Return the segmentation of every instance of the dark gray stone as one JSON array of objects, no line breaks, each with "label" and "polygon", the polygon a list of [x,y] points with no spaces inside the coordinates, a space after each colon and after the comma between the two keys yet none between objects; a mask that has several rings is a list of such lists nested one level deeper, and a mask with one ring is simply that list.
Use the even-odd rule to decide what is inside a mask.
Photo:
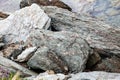
[{"label": "dark gray stone", "polygon": [[33,31],[27,42],[27,44],[32,44],[32,46],[36,46],[40,48],[36,51],[36,52],[28,62],[28,65],[33,68],[36,69],[51,70],[55,70],[53,71],[58,72],[69,73],[67,72],[76,73],[82,71],[85,69],[85,65],[89,55],[91,49],[90,48],[86,41],[80,37],[77,33],[63,31],[61,32],[54,32],[43,30],[36,30],[38,31]]},{"label": "dark gray stone", "polygon": [[52,24],[51,22],[52,29],[53,28],[57,31],[69,31],[78,33],[78,34],[90,44],[90,47],[99,49],[100,50],[106,52],[104,53],[114,54],[120,57],[120,28],[110,26],[107,24],[101,21],[100,21],[97,19],[92,18],[86,15],[80,14],[82,15],[78,15],[74,13],[70,12],[66,10],[61,9],[56,7],[42,7],[43,11],[44,9],[46,13],[51,17],[52,21],[51,20]]}]

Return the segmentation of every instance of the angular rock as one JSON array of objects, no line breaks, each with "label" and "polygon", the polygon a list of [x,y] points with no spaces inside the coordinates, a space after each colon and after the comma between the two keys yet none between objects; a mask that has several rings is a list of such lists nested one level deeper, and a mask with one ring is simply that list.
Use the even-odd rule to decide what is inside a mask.
[{"label": "angular rock", "polygon": [[95,71],[93,72],[81,72],[76,74],[72,76],[73,77],[67,80],[105,80],[103,79],[108,80],[119,80],[120,78],[120,74],[118,73],[112,73],[102,72],[98,72],[100,71],[96,72]]},{"label": "angular rock", "polygon": [[15,12],[12,14],[7,18],[3,20],[0,20],[0,34],[5,35],[5,38],[6,42],[10,43],[21,42],[27,41],[25,40],[29,37],[29,33],[33,30],[40,29],[47,29],[49,28],[50,20],[50,19],[38,5],[34,4],[29,7],[24,8]]},{"label": "angular rock", "polygon": [[82,13],[91,15],[93,17],[98,18],[105,21],[107,23],[113,26],[114,27],[119,27],[120,29],[120,21],[119,23],[120,19],[120,0],[60,0],[69,6],[71,7],[73,12],[76,12],[81,14]]},{"label": "angular rock", "polygon": [[56,6],[62,8],[67,9],[71,11],[71,8],[59,0],[22,0],[20,3],[20,7],[23,8],[23,7],[31,5],[33,3],[35,3],[39,5],[48,6]]},{"label": "angular rock", "polygon": [[18,55],[16,60],[14,61],[22,62],[27,61],[34,53],[37,49],[37,47],[30,47],[26,49],[19,55]]},{"label": "angular rock", "polygon": [[1,65],[9,70],[14,72],[19,71],[20,71],[24,74],[31,76],[36,76],[38,74],[34,72],[16,63],[8,59],[1,56],[0,57],[1,61],[0,59],[0,65]]},{"label": "angular rock", "polygon": [[78,33],[79,35],[89,43],[90,47],[95,48],[100,50],[97,51],[100,53],[99,51],[102,51],[109,54],[114,54],[120,57],[120,28],[109,26],[110,25],[103,23],[105,22],[100,21],[97,19],[92,18],[86,15],[80,14],[82,15],[78,15],[74,13],[70,12],[66,10],[61,9],[56,7],[45,7],[41,8],[46,11],[45,12],[51,17],[51,25],[54,30],[59,31],[70,31]]},{"label": "angular rock", "polygon": [[29,38],[26,43],[31,43],[33,47],[34,46],[35,46],[39,47],[35,53],[32,57],[28,62],[28,65],[34,69],[52,70],[54,70],[56,72],[62,72],[66,74],[69,72],[71,73],[75,73],[81,71],[83,71],[85,67],[86,62],[90,53],[90,48],[86,41],[83,39],[77,34],[76,33],[63,31],[64,32],[55,32],[43,30],[37,30],[32,32],[30,37]]},{"label": "angular rock", "polygon": [[13,52],[9,54],[11,55],[6,58],[8,58],[14,60],[18,58],[16,57],[22,53],[22,48],[20,49],[16,48],[18,49],[13,49]]}]

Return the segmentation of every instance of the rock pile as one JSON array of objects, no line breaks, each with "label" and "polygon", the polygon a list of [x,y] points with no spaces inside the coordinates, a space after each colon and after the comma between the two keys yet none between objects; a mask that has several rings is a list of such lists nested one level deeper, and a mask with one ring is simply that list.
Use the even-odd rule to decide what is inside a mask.
[{"label": "rock pile", "polygon": [[[20,2],[21,9],[9,14],[9,17],[6,13],[7,17],[3,17],[0,21],[0,70],[1,72],[1,67],[3,68],[4,67],[11,72],[15,72],[20,71],[23,79],[34,80],[44,79],[47,80],[79,80],[77,79],[84,80],[96,80],[96,79],[100,80],[105,79],[107,80],[112,79],[119,80],[120,76],[120,31],[119,24],[117,24],[118,27],[111,26],[111,24],[107,23],[96,18],[91,17],[90,15],[82,14],[77,14],[69,11],[70,9],[67,5],[57,0],[51,0],[53,1],[45,0],[47,1],[39,0],[22,0],[21,4]],[[96,3],[98,1],[99,3],[99,0],[89,0],[90,4]],[[66,0],[60,0],[64,2]],[[31,4],[33,3],[38,3],[36,4]],[[51,6],[46,6],[48,5],[53,5]],[[1,73],[0,71],[0,75],[4,73]],[[114,72],[115,73],[110,73],[110,72]],[[36,73],[40,73],[39,75]],[[100,9],[95,8],[98,10]],[[57,3],[55,4],[52,3]],[[40,5],[45,5],[43,6]],[[71,6],[70,7],[73,9]],[[21,7],[26,7],[24,8]],[[62,7],[60,8],[57,7]],[[61,8],[66,8],[64,9]],[[68,10],[65,9],[67,8]],[[85,71],[90,71],[88,72]],[[105,71],[103,72],[100,71]]]}]

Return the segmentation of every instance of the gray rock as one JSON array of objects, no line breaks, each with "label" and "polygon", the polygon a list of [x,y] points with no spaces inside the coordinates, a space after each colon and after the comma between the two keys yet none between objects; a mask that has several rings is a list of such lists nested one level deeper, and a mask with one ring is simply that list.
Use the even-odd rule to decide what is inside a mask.
[{"label": "gray rock", "polygon": [[37,47],[28,47],[30,48],[26,48],[21,54],[16,57],[18,58],[14,61],[22,62],[24,62],[27,61],[30,57],[31,59],[31,57],[37,49]]},{"label": "gray rock", "polygon": [[5,68],[6,68],[11,71],[14,72],[20,71],[25,75],[32,76],[36,76],[38,74],[34,72],[16,63],[11,60],[8,59],[4,57],[0,56],[1,61],[0,59],[0,65],[1,65]]},{"label": "gray rock", "polygon": [[30,37],[29,38],[26,43],[30,44],[31,42],[32,46],[36,46],[39,47],[36,52],[28,62],[28,65],[33,68],[36,69],[51,70],[55,70],[53,71],[58,72],[69,73],[67,72],[75,73],[81,71],[83,71],[85,69],[85,65],[89,54],[91,49],[90,48],[86,41],[80,37],[77,33],[62,31],[64,32],[54,32],[43,30],[37,30],[32,32]]},{"label": "gray rock", "polygon": [[22,42],[23,42],[29,37],[29,33],[33,30],[40,29],[48,29],[50,24],[50,19],[38,5],[34,4],[29,7],[24,8],[17,11],[12,14],[7,18],[3,20],[0,20],[0,34],[5,35],[5,41],[9,43]]},{"label": "gray rock", "polygon": [[67,80],[105,80],[103,79],[108,80],[119,80],[120,78],[120,74],[118,73],[112,73],[102,72],[98,72],[100,71],[96,72],[95,71],[93,72],[81,72],[76,74],[72,76],[73,77]]},{"label": "gray rock", "polygon": [[82,13],[91,15],[93,17],[98,18],[105,21],[107,23],[113,26],[114,27],[119,27],[120,29],[120,21],[119,23],[120,19],[120,0],[60,0],[69,6],[71,7],[73,12],[76,12],[80,14]]},{"label": "gray rock", "polygon": [[59,31],[70,31],[78,33],[78,34],[90,44],[90,47],[99,49],[100,50],[106,52],[104,53],[114,54],[120,57],[120,28],[115,27],[115,28],[106,24],[103,22],[96,19],[90,17],[86,15],[80,14],[82,15],[78,15],[74,13],[70,12],[66,10],[61,9],[56,7],[44,7],[41,9],[45,10],[46,13],[50,16],[52,20],[50,21],[52,22],[51,25],[53,29],[54,27],[54,30]]},{"label": "gray rock", "polygon": [[40,74],[35,78],[32,80],[43,80],[41,79],[50,80],[64,80],[66,76],[63,74],[50,74],[46,73],[42,73]]},{"label": "gray rock", "polygon": [[10,13],[20,9],[19,5],[21,0],[0,0],[0,11],[5,12],[10,12]]}]

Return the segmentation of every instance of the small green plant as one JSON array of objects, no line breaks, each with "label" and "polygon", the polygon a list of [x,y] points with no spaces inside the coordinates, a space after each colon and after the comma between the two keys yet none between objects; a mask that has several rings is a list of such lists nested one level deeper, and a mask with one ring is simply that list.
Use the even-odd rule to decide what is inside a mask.
[{"label": "small green plant", "polygon": [[9,76],[4,77],[0,78],[0,80],[12,80],[12,79],[14,75],[14,73],[10,73]]}]

